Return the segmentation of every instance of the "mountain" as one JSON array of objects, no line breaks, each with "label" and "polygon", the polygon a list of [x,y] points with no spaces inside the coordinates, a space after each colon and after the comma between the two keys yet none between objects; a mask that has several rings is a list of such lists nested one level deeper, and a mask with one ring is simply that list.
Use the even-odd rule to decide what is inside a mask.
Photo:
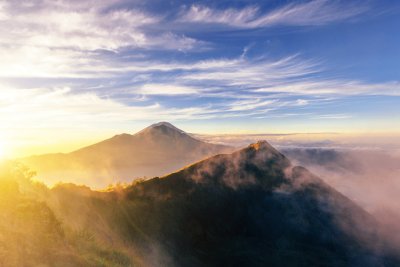
[{"label": "mountain", "polygon": [[139,177],[150,177],[164,175],[189,164],[213,155],[233,151],[230,147],[203,142],[194,138],[166,121],[152,125],[133,135],[129,134],[122,134],[67,154],[50,154],[28,157],[20,161],[38,173],[39,178],[51,184],[59,181],[80,183],[96,187],[103,187],[116,182],[127,182]]},{"label": "mountain", "polygon": [[110,192],[96,193],[70,186],[58,186],[53,189],[56,214],[65,222],[72,222],[75,229],[90,229],[101,242],[113,244],[118,248],[123,245],[129,248],[134,262],[141,266],[354,266],[400,266],[399,254],[389,250],[380,235],[380,230],[375,218],[303,167],[293,166],[287,158],[263,140],[231,154],[217,155],[201,161],[166,176],[139,182],[126,188],[116,188]]}]

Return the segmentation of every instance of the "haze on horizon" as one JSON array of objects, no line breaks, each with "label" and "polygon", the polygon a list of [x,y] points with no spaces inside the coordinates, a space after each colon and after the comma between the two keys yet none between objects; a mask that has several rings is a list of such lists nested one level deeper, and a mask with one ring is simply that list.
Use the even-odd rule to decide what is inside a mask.
[{"label": "haze on horizon", "polygon": [[124,0],[102,1],[51,1],[47,0],[21,1],[0,0],[0,156],[15,157],[51,152],[67,152],[124,132],[133,133],[157,121],[169,121],[188,132],[204,134],[297,133],[332,132],[351,134],[375,133],[380,136],[398,136],[400,129],[400,54],[398,50],[400,39],[398,32],[400,5],[393,1],[268,1],[130,1]]}]

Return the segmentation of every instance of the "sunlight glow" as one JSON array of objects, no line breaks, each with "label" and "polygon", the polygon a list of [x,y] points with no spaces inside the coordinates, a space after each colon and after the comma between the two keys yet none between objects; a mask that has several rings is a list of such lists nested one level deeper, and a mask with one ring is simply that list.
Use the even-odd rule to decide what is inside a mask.
[{"label": "sunlight glow", "polygon": [[4,141],[0,140],[0,160],[4,158],[6,155],[6,147]]}]

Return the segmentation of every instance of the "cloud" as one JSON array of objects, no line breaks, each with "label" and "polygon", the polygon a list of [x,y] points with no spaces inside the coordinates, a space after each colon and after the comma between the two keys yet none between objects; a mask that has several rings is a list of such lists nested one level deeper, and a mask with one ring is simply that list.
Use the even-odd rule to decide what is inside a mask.
[{"label": "cloud", "polygon": [[207,70],[188,74],[182,76],[183,79],[192,80],[209,80],[223,82],[227,85],[239,86],[243,85],[251,85],[251,87],[256,87],[284,79],[287,80],[303,77],[320,72],[321,71],[317,67],[319,63],[311,60],[303,60],[297,55],[293,55],[274,60],[264,58],[251,60],[242,57],[232,61],[222,66],[214,67],[211,65]]},{"label": "cloud", "polygon": [[319,115],[315,117],[313,118],[315,119],[348,119],[352,117],[351,115],[345,114],[321,114],[323,115]]},{"label": "cloud", "polygon": [[141,28],[146,25],[157,23],[159,18],[137,10],[112,10],[105,12],[101,12],[97,9],[80,9],[73,5],[66,5],[61,8],[55,4],[50,4],[42,6],[34,4],[35,9],[24,9],[15,2],[7,4],[7,9],[10,15],[9,20],[0,21],[2,25],[1,36],[3,37],[8,36],[7,40],[2,39],[2,43],[23,44],[26,46],[38,46],[54,48],[74,48],[84,50],[95,50],[100,49],[115,50],[125,46],[144,47],[148,45],[155,45]]},{"label": "cloud", "polygon": [[128,121],[134,119],[138,119],[142,117],[157,113],[161,108],[159,104],[155,103],[147,106],[126,106],[109,99],[102,99],[92,93],[87,93],[75,94],[71,93],[71,88],[44,88],[22,89],[15,89],[1,88],[2,92],[0,99],[2,103],[1,112],[2,127],[9,128],[19,128],[21,127],[25,129],[47,127],[64,127],[68,128],[75,127],[79,128],[84,127],[89,122],[96,124],[106,120]]},{"label": "cloud", "polygon": [[6,11],[5,10],[5,3],[1,2],[0,3],[0,21],[2,21],[8,19],[9,16],[8,15]]},{"label": "cloud", "polygon": [[264,101],[260,99],[249,99],[251,100],[247,100],[235,101],[229,104],[230,108],[229,107],[229,111],[240,111],[253,110],[258,108],[272,106],[272,104],[276,103],[278,101],[276,100],[264,100]]},{"label": "cloud", "polygon": [[369,9],[361,3],[357,4],[350,4],[338,1],[317,0],[299,4],[289,4],[273,11],[265,16],[259,18],[253,22],[253,24],[262,26],[279,24],[284,25],[297,25],[301,26],[316,25],[323,25],[329,23],[346,20],[364,13]]},{"label": "cloud", "polygon": [[240,9],[229,8],[227,9],[214,9],[206,6],[196,5],[192,5],[189,9],[184,11],[181,21],[197,23],[222,24],[240,28],[253,28],[268,27],[280,25],[299,26],[306,26],[323,25],[334,22],[347,20],[362,14],[369,10],[365,4],[353,4],[337,1],[316,0],[303,3],[290,3],[272,10],[266,11],[262,11],[258,6],[250,6]]},{"label": "cloud", "polygon": [[[288,93],[294,95],[353,95],[362,94],[399,95],[399,82],[392,82],[369,84],[355,80],[310,78],[325,71],[323,67],[317,60],[302,58],[296,54],[272,60],[264,57],[249,58],[244,55],[228,58],[203,57],[199,59],[181,60],[173,58],[153,57],[148,51],[153,50],[193,52],[203,51],[212,47],[208,42],[199,40],[171,30],[168,19],[163,13],[155,14],[133,5],[126,5],[125,1],[119,0],[96,3],[92,1],[55,1],[37,0],[28,2],[3,1],[0,7],[0,55],[2,59],[0,63],[0,78],[80,78],[120,80],[130,77],[148,77],[144,80],[111,88],[114,95],[128,87],[139,88],[136,93],[151,95],[173,94],[182,95],[195,92],[194,88],[203,88],[199,92],[210,97],[240,99],[254,97],[260,100],[270,94]],[[256,27],[279,23],[296,24],[316,24],[349,18],[361,12],[361,8],[346,3],[322,1],[312,1],[303,3],[282,6],[266,13],[262,11],[260,7],[250,6],[240,9],[229,8],[224,10],[219,10],[197,5],[191,6],[182,19],[203,22],[229,23],[244,27]],[[157,85],[163,90],[149,89],[148,83]],[[297,106],[305,105],[307,100],[303,99]],[[64,86],[61,82],[57,87]]]},{"label": "cloud", "polygon": [[[29,54],[30,49],[20,55],[20,61],[28,60],[29,64],[12,64],[8,60],[7,54],[3,53],[4,65],[0,72],[2,76],[57,77],[61,76],[86,79],[84,84],[79,80],[66,82],[68,90],[61,89],[66,87],[65,82],[56,79],[49,81],[50,87],[29,85],[18,87],[3,84],[1,101],[10,103],[2,108],[4,124],[12,128],[16,125],[30,125],[37,128],[41,125],[86,127],[107,124],[111,127],[117,124],[122,125],[135,120],[188,120],[247,117],[260,118],[270,118],[303,116],[316,119],[347,119],[354,116],[350,113],[327,112],[322,115],[311,109],[316,103],[320,104],[330,100],[340,102],[340,98],[355,95],[399,95],[400,89],[398,81],[379,84],[368,84],[361,81],[316,78],[312,75],[320,73],[321,69],[317,61],[302,59],[298,54],[278,59],[237,57],[192,61],[188,62],[136,59],[127,62],[115,61],[99,61],[98,57],[81,58],[71,50],[66,64],[62,64],[57,57],[46,57],[46,51],[41,55],[42,48],[58,54],[58,50],[38,47],[37,53]],[[174,101],[163,101],[159,96],[173,96]],[[15,115],[16,120],[10,120],[11,113]],[[5,96],[15,94],[10,98]]]},{"label": "cloud", "polygon": [[[397,254],[400,247],[399,223],[400,213],[399,197],[400,183],[398,178],[400,174],[399,161],[399,143],[397,140],[388,147],[384,136],[370,136],[369,144],[360,146],[359,141],[352,140],[347,149],[305,148],[293,148],[282,151],[294,164],[298,164],[306,167],[340,192],[345,195],[373,215],[382,225],[382,232],[391,243],[397,247]],[[362,139],[369,138],[366,136],[361,136]],[[337,145],[336,141],[331,144]],[[376,148],[371,148],[371,144]]]},{"label": "cloud", "polygon": [[200,92],[195,88],[176,85],[154,84],[145,84],[137,90],[136,89],[135,93],[146,95],[179,95],[196,94]]},{"label": "cloud", "polygon": [[34,47],[22,45],[23,46],[0,47],[0,56],[2,59],[0,63],[0,77],[30,77],[34,78],[55,77],[81,77],[86,76],[84,71],[93,61],[89,53],[78,51],[62,49],[56,49],[40,46],[36,46]]},{"label": "cloud", "polygon": [[118,54],[124,50],[140,50],[187,51],[195,49],[200,51],[208,47],[208,43],[188,37],[184,33],[177,34],[168,30],[154,30],[163,20],[162,14],[153,14],[138,8],[120,8],[114,7],[124,1],[108,1],[100,3],[91,1],[44,1],[36,0],[31,2],[2,1],[0,7],[0,53],[2,58],[0,76],[7,77],[83,77],[86,70],[93,70],[93,66],[106,64],[100,57],[107,51]]},{"label": "cloud", "polygon": [[259,11],[258,7],[248,7],[241,9],[235,9],[231,8],[223,10],[217,10],[204,6],[196,5],[192,5],[188,10],[182,12],[186,12],[180,19],[181,21],[201,23],[227,24],[233,26],[242,27],[246,27],[246,25],[252,21]]},{"label": "cloud", "polygon": [[334,80],[320,79],[305,79],[300,81],[288,82],[284,82],[278,85],[272,85],[268,87],[255,89],[256,92],[282,92],[307,95],[346,95],[385,95],[400,96],[400,83],[396,81],[380,83],[367,83],[355,80],[342,80],[338,79]]},{"label": "cloud", "polygon": [[[340,96],[363,95],[385,95],[400,96],[400,83],[397,81],[391,81],[379,83],[367,83],[362,81],[356,80],[317,78],[315,75],[323,73],[324,69],[318,61],[303,59],[298,55],[292,55],[274,60],[264,58],[262,59],[249,59],[241,57],[234,60],[223,60],[218,64],[208,64],[208,62],[203,62],[200,64],[193,64],[190,70],[178,77],[187,83],[194,83],[199,82],[212,84],[216,87],[246,89],[247,94],[252,92],[256,94],[276,94],[285,93],[286,96],[290,95],[307,96]],[[300,99],[296,102],[299,107],[308,103],[306,99]],[[199,66],[203,66],[203,68],[196,68]]]},{"label": "cloud", "polygon": [[299,106],[304,106],[308,105],[310,101],[305,99],[297,99],[296,101],[296,105]]},{"label": "cloud", "polygon": [[[0,55],[2,59],[0,63],[0,77],[35,78],[86,78],[95,79],[101,78],[115,79],[129,75],[135,77],[146,77],[136,82],[142,83],[137,93],[153,95],[157,95],[155,88],[151,89],[147,83],[163,88],[164,92],[158,91],[162,94],[174,94],[175,90],[180,90],[180,94],[185,94],[198,92],[193,88],[202,87],[201,91],[205,96],[242,98],[255,97],[262,95],[286,93],[291,95],[306,96],[326,95],[337,96],[362,95],[385,95],[400,96],[400,82],[392,81],[380,83],[366,83],[362,81],[354,80],[316,78],[312,75],[323,73],[323,69],[317,61],[302,58],[297,54],[274,60],[266,58],[252,59],[242,57],[202,60],[192,62],[164,61],[139,58],[127,61],[106,60],[102,55],[96,52],[79,51],[57,48],[20,46],[0,49]],[[306,104],[305,99],[297,102],[298,106]],[[125,88],[113,88],[118,91]]]}]

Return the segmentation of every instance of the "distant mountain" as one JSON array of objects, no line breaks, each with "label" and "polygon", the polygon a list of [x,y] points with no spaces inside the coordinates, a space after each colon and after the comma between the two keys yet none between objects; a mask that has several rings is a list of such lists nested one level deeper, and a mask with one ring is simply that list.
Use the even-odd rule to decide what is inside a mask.
[{"label": "distant mountain", "polygon": [[[60,206],[60,216],[66,216],[64,211],[68,211],[70,215],[62,220],[68,222],[78,214],[82,225],[95,232],[106,241],[118,244],[116,236],[120,237],[123,243],[135,252],[135,261],[141,266],[307,266],[371,266],[400,266],[399,256],[395,254],[390,255],[380,235],[379,227],[374,218],[346,197],[335,190],[304,168],[291,165],[290,161],[266,142],[259,142],[231,154],[219,155],[201,161],[169,175],[140,182],[125,189],[117,189],[108,193],[95,193],[88,201],[88,192],[61,186],[53,189]],[[93,223],[93,218],[98,218],[100,223]]]},{"label": "distant mountain", "polygon": [[33,170],[37,171],[39,178],[49,183],[54,183],[59,181],[72,182],[98,187],[103,187],[116,182],[127,182],[139,177],[151,177],[164,175],[197,161],[213,155],[232,151],[231,147],[203,142],[194,138],[166,121],[152,125],[133,135],[129,134],[122,134],[67,154],[49,154],[29,157],[20,160]]}]

